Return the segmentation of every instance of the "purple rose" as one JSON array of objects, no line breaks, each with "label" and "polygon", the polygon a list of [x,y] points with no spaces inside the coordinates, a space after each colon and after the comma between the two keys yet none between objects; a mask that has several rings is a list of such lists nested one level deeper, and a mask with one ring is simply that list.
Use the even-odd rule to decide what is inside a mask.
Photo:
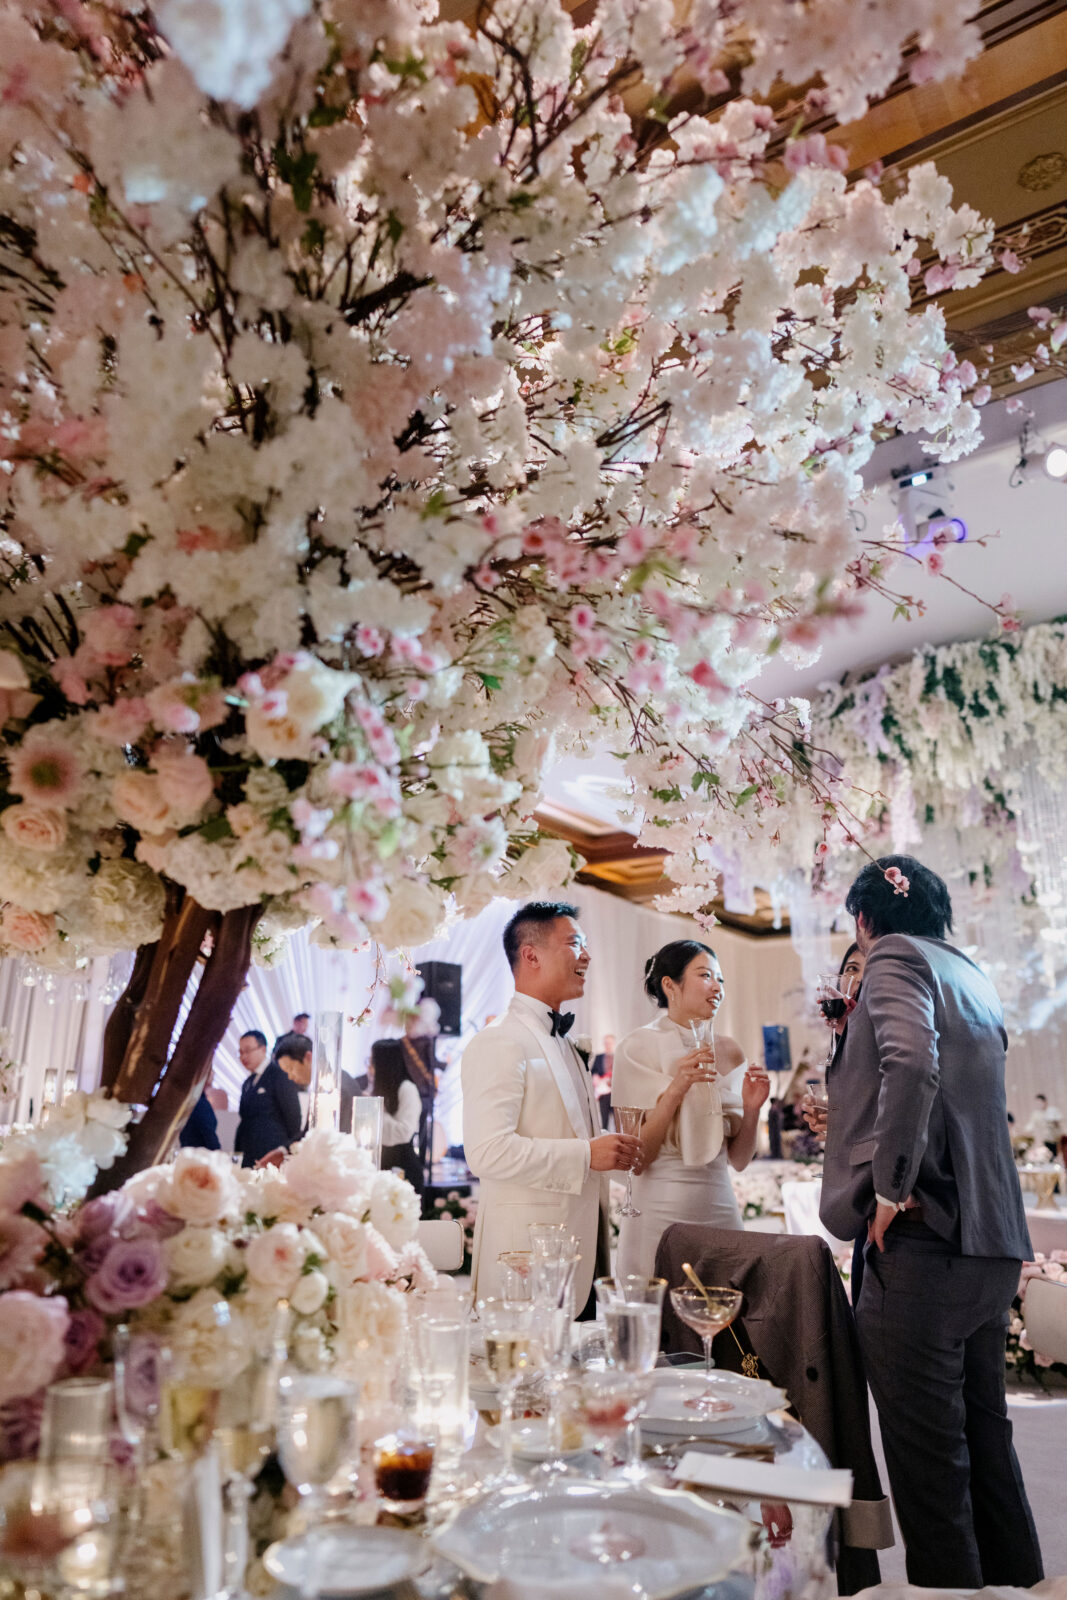
[{"label": "purple rose", "polygon": [[72,1375],[80,1375],[93,1365],[99,1353],[98,1346],[106,1326],[101,1316],[94,1310],[84,1309],[72,1312],[65,1336],[66,1361]]},{"label": "purple rose", "polygon": [[78,1211],[77,1218],[80,1239],[87,1245],[99,1239],[120,1231],[132,1212],[129,1202],[121,1192],[99,1197],[85,1203]]},{"label": "purple rose", "polygon": [[159,1404],[161,1380],[161,1347],[153,1335],[135,1335],[131,1337],[129,1350],[124,1366],[121,1388],[123,1402],[133,1416],[143,1419],[152,1413]]},{"label": "purple rose", "polygon": [[161,1294],[166,1286],[168,1275],[162,1249],[157,1240],[146,1237],[134,1239],[117,1239],[112,1242],[103,1261],[86,1283],[86,1294],[92,1305],[107,1316],[146,1305]]},{"label": "purple rose", "polygon": [[20,1460],[35,1457],[38,1449],[45,1391],[43,1387],[34,1394],[11,1400],[0,1406],[0,1461]]},{"label": "purple rose", "polygon": [[79,1264],[87,1277],[96,1273],[104,1263],[114,1242],[113,1235],[103,1234],[82,1246],[78,1252]]},{"label": "purple rose", "polygon": [[141,1210],[138,1217],[138,1233],[147,1233],[158,1239],[167,1239],[182,1231],[185,1225],[183,1221],[164,1209],[156,1200],[152,1199],[147,1202]]}]

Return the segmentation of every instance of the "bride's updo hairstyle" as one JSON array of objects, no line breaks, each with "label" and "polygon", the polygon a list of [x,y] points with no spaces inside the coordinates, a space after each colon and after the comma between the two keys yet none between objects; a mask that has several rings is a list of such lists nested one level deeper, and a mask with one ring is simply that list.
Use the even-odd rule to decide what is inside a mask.
[{"label": "bride's updo hairstyle", "polygon": [[645,967],[645,991],[661,1009],[668,1009],[668,999],[663,988],[664,977],[680,983],[686,968],[699,955],[706,954],[717,960],[714,951],[704,943],[689,938],[669,942],[647,961]]}]

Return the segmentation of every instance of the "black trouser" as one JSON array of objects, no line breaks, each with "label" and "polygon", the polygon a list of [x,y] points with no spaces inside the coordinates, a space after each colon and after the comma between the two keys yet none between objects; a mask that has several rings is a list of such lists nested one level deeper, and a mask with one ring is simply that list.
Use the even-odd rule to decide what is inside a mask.
[{"label": "black trouser", "polygon": [[892,1494],[906,1549],[908,1581],[928,1587],[977,1588],[994,1583],[1030,1587],[1043,1577],[1040,1549],[1012,1439],[1005,1398],[1005,1339],[1008,1310],[1018,1287],[1020,1262],[1008,1259],[965,1257],[921,1223],[896,1219],[887,1230],[884,1253],[868,1246],[856,1316],[867,1376],[876,1403]]},{"label": "black trouser", "polygon": [[383,1146],[381,1154],[381,1170],[387,1172],[395,1168],[402,1169],[404,1176],[420,1195],[423,1190],[423,1168],[415,1149],[413,1140],[407,1144]]}]

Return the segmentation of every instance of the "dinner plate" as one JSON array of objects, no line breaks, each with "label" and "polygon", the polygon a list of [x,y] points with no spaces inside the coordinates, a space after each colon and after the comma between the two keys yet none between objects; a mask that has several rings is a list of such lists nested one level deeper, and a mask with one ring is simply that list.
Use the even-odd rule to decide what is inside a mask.
[{"label": "dinner plate", "polygon": [[[548,1420],[544,1418],[530,1418],[514,1424],[513,1433],[513,1450],[516,1457],[535,1462],[544,1461],[554,1456],[555,1452],[550,1445]],[[565,1443],[560,1454],[565,1457],[580,1454],[586,1447],[585,1436],[580,1434],[577,1442]],[[504,1434],[502,1427],[494,1426],[487,1430],[486,1439],[497,1448],[503,1448]]]},{"label": "dinner plate", "polygon": [[[317,1529],[312,1537],[317,1545],[318,1573],[316,1592],[325,1600],[351,1600],[355,1597],[370,1595],[420,1574],[428,1564],[428,1550],[423,1540],[410,1531],[389,1527],[340,1525]],[[298,1591],[303,1582],[311,1539],[306,1534],[270,1546],[262,1557],[268,1574]]]},{"label": "dinner plate", "polygon": [[642,1420],[648,1431],[661,1435],[698,1434],[710,1437],[726,1437],[746,1431],[756,1419],[780,1409],[787,1401],[786,1392],[765,1381],[726,1372],[712,1372],[710,1381],[715,1397],[726,1408],[706,1417],[694,1405],[709,1385],[702,1370],[686,1369],[657,1369]]},{"label": "dinner plate", "polygon": [[607,1574],[622,1577],[649,1600],[669,1600],[723,1578],[745,1553],[749,1534],[745,1519],[682,1490],[577,1478],[557,1481],[539,1489],[525,1484],[488,1494],[483,1500],[460,1511],[452,1523],[433,1538],[433,1549],[479,1583],[494,1583],[505,1573],[515,1586],[568,1585],[574,1594],[592,1593]]}]

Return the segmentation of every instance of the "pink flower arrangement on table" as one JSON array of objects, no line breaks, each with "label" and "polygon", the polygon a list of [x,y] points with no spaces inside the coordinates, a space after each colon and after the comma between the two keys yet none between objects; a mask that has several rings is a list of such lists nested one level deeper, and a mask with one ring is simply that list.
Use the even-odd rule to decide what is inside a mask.
[{"label": "pink flower arrangement on table", "polygon": [[[333,1367],[358,1378],[372,1398],[386,1389],[402,1350],[405,1290],[434,1283],[436,1275],[415,1239],[419,1210],[417,1195],[403,1180],[377,1171],[349,1136],[313,1129],[281,1169],[242,1171],[222,1153],[182,1149],[171,1164],[145,1170],[113,1193],[66,1211],[54,1205],[36,1152],[12,1140],[0,1157],[0,1453],[24,1455],[31,1446],[44,1388],[56,1378],[105,1368],[111,1358],[111,1332],[119,1321],[164,1340],[171,1333],[202,1338],[202,1368],[226,1382],[247,1362],[251,1333],[268,1325],[280,1297],[290,1303],[293,1358],[311,1368]],[[207,1313],[219,1297],[230,1304],[230,1328],[219,1333]]]}]

